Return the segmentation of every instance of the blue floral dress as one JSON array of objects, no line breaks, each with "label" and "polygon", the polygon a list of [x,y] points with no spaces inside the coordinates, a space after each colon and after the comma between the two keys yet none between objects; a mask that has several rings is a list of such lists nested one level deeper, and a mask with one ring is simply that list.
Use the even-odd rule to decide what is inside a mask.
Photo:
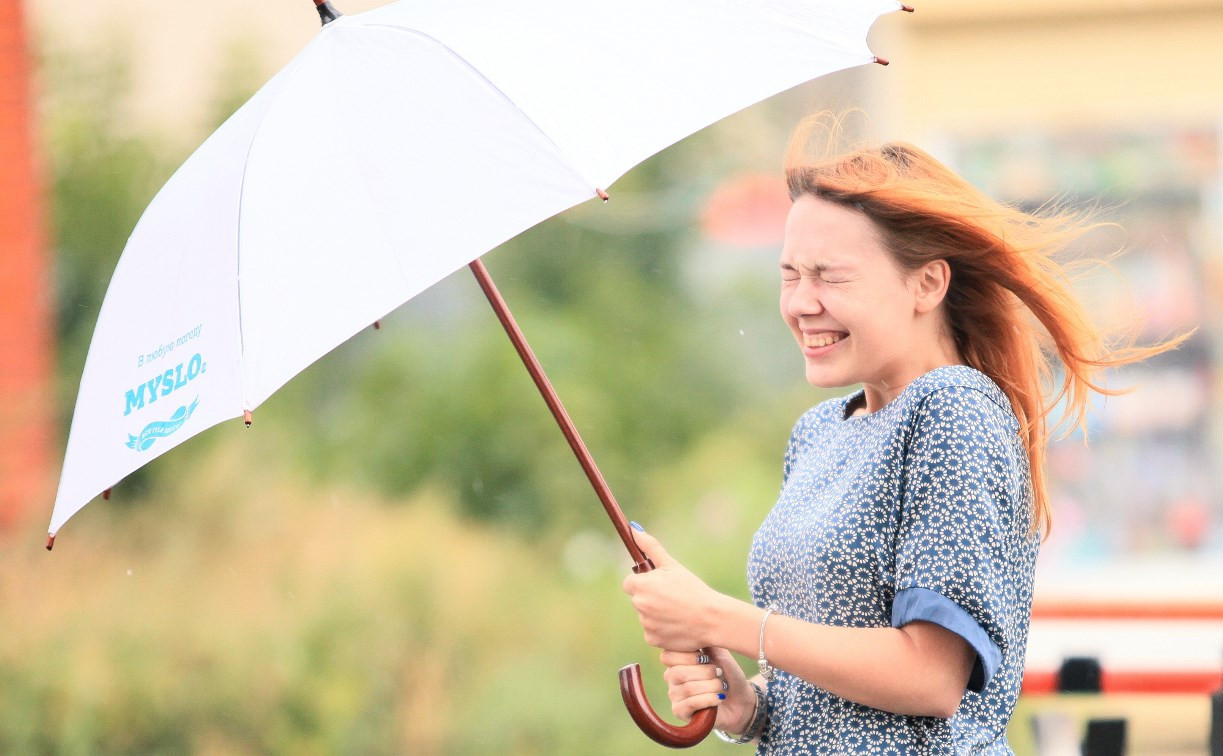
[{"label": "blue floral dress", "polygon": [[747,572],[755,604],[776,606],[779,613],[815,623],[852,627],[899,627],[916,620],[935,622],[962,636],[978,654],[958,711],[949,719],[892,714],[847,701],[780,669],[767,691],[771,717],[758,752],[773,754],[878,754],[1011,753],[1004,733],[1021,687],[1038,539],[1032,532],[1032,496],[1028,460],[1008,398],[987,376],[967,366],[939,367],[911,383],[895,400],[872,414],[847,418],[847,410],[862,393],[822,403],[801,416],[790,437],[780,498],[755,535]]}]

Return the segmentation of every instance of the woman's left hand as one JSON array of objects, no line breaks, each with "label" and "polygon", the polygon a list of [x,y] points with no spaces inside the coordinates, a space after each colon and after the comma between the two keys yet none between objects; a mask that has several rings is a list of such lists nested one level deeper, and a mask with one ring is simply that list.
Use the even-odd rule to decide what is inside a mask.
[{"label": "woman's left hand", "polygon": [[671,557],[656,539],[643,531],[633,531],[636,542],[656,568],[651,571],[628,576],[623,583],[623,589],[630,597],[644,631],[645,642],[655,647],[666,649],[697,649],[712,645],[718,645],[712,635],[712,629],[715,625],[712,615],[720,595]]}]

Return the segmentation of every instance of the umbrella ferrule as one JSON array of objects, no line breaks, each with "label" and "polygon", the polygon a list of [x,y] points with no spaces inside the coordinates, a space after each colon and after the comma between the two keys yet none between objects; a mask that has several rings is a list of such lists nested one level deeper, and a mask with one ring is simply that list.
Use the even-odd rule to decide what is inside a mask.
[{"label": "umbrella ferrule", "polygon": [[328,0],[314,0],[317,11],[320,17],[321,23],[324,27],[329,23],[337,19],[344,14],[334,8]]}]

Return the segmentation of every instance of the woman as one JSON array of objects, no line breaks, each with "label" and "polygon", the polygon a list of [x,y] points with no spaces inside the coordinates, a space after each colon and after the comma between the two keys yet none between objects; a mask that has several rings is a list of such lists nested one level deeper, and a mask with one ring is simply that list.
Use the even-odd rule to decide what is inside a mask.
[{"label": "woman", "polygon": [[[819,404],[800,418],[789,440],[780,499],[755,535],[748,566],[752,604],[716,593],[668,555],[660,544],[636,525],[638,543],[658,569],[624,580],[649,642],[661,649],[674,715],[686,720],[698,709],[716,706],[718,735],[733,742],[758,742],[765,753],[1010,753],[1004,732],[1020,691],[1039,537],[1051,522],[1043,469],[1049,408],[1064,397],[1070,418],[1082,424],[1095,373],[1175,346],[1110,350],[1074,298],[1059,266],[1049,255],[1090,228],[1070,217],[1037,218],[991,201],[927,154],[907,144],[890,144],[819,160],[796,159],[805,139],[800,130],[785,169],[792,201],[781,259],[781,313],[803,353],[807,380],[817,387],[863,386],[851,395]],[[1046,396],[1042,384],[1052,373],[1054,356],[1064,376],[1057,397]],[[729,652],[757,658],[762,672],[749,680]]]}]

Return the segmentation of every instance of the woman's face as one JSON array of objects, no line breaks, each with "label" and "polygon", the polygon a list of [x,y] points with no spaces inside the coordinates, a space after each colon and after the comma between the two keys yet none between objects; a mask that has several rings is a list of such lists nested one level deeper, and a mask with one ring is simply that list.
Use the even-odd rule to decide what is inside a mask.
[{"label": "woman's face", "polygon": [[788,217],[781,261],[781,313],[803,352],[807,382],[819,387],[838,387],[862,383],[866,389],[867,409],[873,412],[899,394],[910,381],[941,364],[949,364],[931,341],[919,274],[904,275],[882,244],[872,221],[865,214],[815,197],[804,196],[794,202]]}]

